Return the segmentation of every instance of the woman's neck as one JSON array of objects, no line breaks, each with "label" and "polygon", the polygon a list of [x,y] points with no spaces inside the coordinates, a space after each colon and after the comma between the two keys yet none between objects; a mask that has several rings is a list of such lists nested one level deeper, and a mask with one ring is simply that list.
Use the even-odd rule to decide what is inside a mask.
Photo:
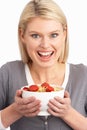
[{"label": "woman's neck", "polygon": [[51,84],[56,84],[61,85],[63,83],[65,75],[65,64],[58,63],[58,64],[55,65],[55,66],[47,68],[44,68],[44,69],[40,67],[34,67],[32,66],[28,68],[30,68],[30,72],[33,80],[35,83],[36,84],[40,84],[44,82],[47,82]]}]

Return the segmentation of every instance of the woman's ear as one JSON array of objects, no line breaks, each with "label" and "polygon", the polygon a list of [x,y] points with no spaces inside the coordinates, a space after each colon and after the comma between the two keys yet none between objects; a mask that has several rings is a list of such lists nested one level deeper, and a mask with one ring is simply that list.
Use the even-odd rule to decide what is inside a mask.
[{"label": "woman's ear", "polygon": [[67,36],[67,30],[65,28],[63,31],[63,38],[64,44]]},{"label": "woman's ear", "polygon": [[19,29],[19,35],[20,39],[22,42],[23,44],[24,42],[24,31],[21,29]]}]

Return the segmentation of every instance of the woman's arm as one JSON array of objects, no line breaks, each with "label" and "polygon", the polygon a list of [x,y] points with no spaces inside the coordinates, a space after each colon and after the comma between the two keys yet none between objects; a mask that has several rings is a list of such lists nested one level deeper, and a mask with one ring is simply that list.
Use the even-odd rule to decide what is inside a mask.
[{"label": "woman's arm", "polygon": [[75,130],[87,130],[87,118],[83,116],[74,109],[71,107],[68,111],[67,115],[62,118],[65,122]]},{"label": "woman's arm", "polygon": [[15,98],[15,102],[6,108],[2,110],[1,111],[1,121],[3,125],[3,126],[7,128],[8,127],[17,120],[21,118],[23,116],[29,117],[33,117],[37,115],[39,113],[40,109],[40,101],[35,99],[35,97],[23,98],[22,97],[22,92],[21,90],[17,90]]},{"label": "woman's arm", "polygon": [[17,103],[13,103],[13,104],[6,108],[2,110],[1,111],[0,115],[1,113],[0,117],[1,115],[1,121],[2,125],[6,128],[8,127],[17,120],[21,118],[23,116],[15,110],[17,109],[16,104]]}]

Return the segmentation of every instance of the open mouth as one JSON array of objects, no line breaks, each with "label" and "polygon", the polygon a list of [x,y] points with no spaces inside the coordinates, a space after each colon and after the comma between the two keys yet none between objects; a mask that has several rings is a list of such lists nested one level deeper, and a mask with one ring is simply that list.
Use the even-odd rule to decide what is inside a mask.
[{"label": "open mouth", "polygon": [[53,55],[54,51],[44,52],[42,52],[38,51],[38,55],[41,57],[47,58]]}]

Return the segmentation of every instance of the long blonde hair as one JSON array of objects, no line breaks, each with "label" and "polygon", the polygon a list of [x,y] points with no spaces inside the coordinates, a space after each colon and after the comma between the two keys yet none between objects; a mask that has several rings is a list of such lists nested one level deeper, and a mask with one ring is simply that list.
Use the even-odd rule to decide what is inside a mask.
[{"label": "long blonde hair", "polygon": [[69,46],[68,41],[68,36],[67,21],[65,16],[63,12],[59,6],[58,5],[58,4],[51,0],[31,0],[25,7],[20,17],[18,28],[18,35],[19,45],[21,56],[22,59],[24,63],[29,63],[29,62],[31,63],[32,61],[28,54],[26,49],[24,45],[21,40],[20,35],[20,30],[21,28],[24,34],[27,27],[27,22],[28,24],[30,20],[35,17],[38,17],[46,19],[50,19],[55,20],[61,23],[63,27],[63,29],[66,29],[67,33],[65,43],[62,50],[60,57],[58,58],[58,62],[63,63],[65,63],[68,57]]}]

